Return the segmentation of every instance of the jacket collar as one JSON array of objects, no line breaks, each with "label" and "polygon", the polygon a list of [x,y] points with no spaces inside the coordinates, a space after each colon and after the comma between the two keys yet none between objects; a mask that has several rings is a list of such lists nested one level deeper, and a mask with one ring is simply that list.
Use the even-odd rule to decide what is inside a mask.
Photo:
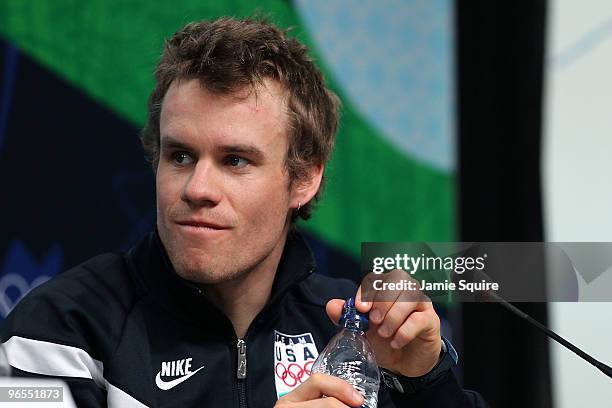
[{"label": "jacket collar", "polygon": [[[225,315],[206,298],[201,290],[194,284],[180,277],[173,268],[156,230],[149,234],[127,253],[126,258],[129,265],[135,270],[137,278],[144,286],[144,290],[150,294],[166,308],[191,321],[204,319],[209,322],[211,318],[229,326],[233,333],[231,325]],[[273,308],[292,287],[313,273],[316,267],[313,253],[299,232],[292,229],[289,233],[277,269],[270,298],[264,310]]]}]

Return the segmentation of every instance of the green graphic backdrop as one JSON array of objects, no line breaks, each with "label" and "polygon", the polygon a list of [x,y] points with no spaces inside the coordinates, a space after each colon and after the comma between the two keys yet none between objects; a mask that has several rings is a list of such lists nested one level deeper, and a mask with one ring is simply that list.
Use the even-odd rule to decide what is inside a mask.
[{"label": "green graphic backdrop", "polygon": [[[362,241],[451,241],[455,239],[455,179],[453,170],[440,169],[399,150],[358,110],[326,63],[320,45],[315,43],[297,9],[287,1],[265,0],[257,2],[240,0],[207,2],[200,0],[179,1],[109,0],[3,0],[0,4],[0,34],[24,52],[74,85],[98,102],[139,128],[144,122],[147,97],[153,86],[153,70],[165,39],[186,22],[225,15],[246,16],[258,11],[267,15],[281,27],[294,27],[292,33],[310,47],[330,85],[343,100],[343,114],[335,154],[327,170],[328,184],[324,198],[313,218],[301,226],[356,258]],[[442,52],[437,44],[433,44],[430,52]],[[452,92],[448,91],[449,100],[445,102],[452,106]],[[91,140],[92,146],[105,140]],[[70,112],[66,112],[66,120],[70,120]],[[407,1],[407,7],[416,2]]]}]

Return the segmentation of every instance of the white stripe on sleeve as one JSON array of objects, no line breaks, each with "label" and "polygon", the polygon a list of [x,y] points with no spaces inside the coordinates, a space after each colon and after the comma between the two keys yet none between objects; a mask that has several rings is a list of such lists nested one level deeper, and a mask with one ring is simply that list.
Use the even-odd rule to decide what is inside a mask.
[{"label": "white stripe on sleeve", "polygon": [[84,350],[74,347],[55,343],[31,339],[18,336],[13,336],[2,345],[6,352],[7,358],[11,366],[20,370],[32,373],[51,376],[74,377],[93,379],[96,384],[103,389],[107,386],[103,376],[103,365],[101,361],[94,359]]}]

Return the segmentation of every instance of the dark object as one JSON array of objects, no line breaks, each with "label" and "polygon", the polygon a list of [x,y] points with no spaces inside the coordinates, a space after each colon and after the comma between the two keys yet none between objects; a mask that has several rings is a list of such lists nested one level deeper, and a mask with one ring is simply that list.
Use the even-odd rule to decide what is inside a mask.
[{"label": "dark object", "polygon": [[[543,69],[547,2],[543,0],[523,2],[501,2],[460,0],[456,3],[459,164],[459,241],[467,242],[484,241],[516,242],[543,241],[540,170]],[[462,341],[455,343],[462,358],[463,379],[465,387],[478,389],[493,407],[552,408],[548,340],[517,317],[504,313],[495,304],[462,304],[462,313],[459,323],[453,321],[454,329],[464,333]],[[528,303],[520,307],[545,325],[547,320],[547,305],[543,303]]]},{"label": "dark object", "polygon": [[524,312],[492,292],[488,292],[489,295],[494,298],[495,301],[511,312],[523,319],[546,335],[573,352],[577,355],[597,368],[606,375],[612,379],[612,368],[596,359],[559,335]]}]

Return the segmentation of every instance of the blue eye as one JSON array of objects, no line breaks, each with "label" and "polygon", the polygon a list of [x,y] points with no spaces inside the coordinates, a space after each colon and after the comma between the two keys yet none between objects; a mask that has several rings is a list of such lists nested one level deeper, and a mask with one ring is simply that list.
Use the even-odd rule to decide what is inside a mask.
[{"label": "blue eye", "polygon": [[249,164],[249,162],[247,159],[237,156],[233,155],[226,157],[226,164],[227,164],[232,167],[238,168],[242,168]]},{"label": "blue eye", "polygon": [[185,152],[178,152],[173,155],[173,158],[174,162],[180,165],[184,165],[189,164],[193,162],[193,158],[187,153]]}]

